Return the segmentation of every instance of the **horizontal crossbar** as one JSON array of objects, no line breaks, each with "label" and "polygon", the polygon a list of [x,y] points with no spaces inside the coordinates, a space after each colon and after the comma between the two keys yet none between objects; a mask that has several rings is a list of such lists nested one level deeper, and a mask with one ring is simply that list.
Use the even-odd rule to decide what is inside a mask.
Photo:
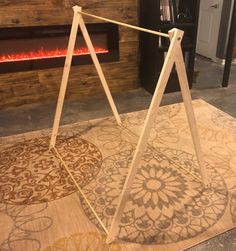
[{"label": "horizontal crossbar", "polygon": [[71,178],[73,182],[84,199],[89,207],[100,224],[108,236],[108,231],[106,227],[103,223],[90,203],[86,196],[82,190],[74,177],[70,171],[68,167],[64,161],[62,157],[58,151],[54,146],[51,146],[51,150],[53,150],[56,155],[59,159],[61,163]]},{"label": "horizontal crossbar", "polygon": [[168,38],[170,37],[169,34],[155,31],[153,30],[147,29],[140,27],[124,23],[113,20],[106,18],[98,16],[84,12],[80,11],[80,7],[76,6],[73,7],[73,8],[75,12],[79,13],[79,14],[87,16],[101,20],[112,23],[129,28],[137,30],[148,33]]}]

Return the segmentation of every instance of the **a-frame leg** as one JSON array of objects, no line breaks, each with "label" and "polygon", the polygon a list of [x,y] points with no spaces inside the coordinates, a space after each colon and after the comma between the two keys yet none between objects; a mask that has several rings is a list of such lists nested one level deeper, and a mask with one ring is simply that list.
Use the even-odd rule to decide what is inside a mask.
[{"label": "a-frame leg", "polygon": [[174,63],[176,63],[176,66],[182,93],[187,116],[197,157],[200,168],[200,170],[205,186],[207,183],[207,178],[201,148],[200,141],[196,125],[196,122],[192,105],[185,66],[181,46],[181,42],[183,35],[183,31],[174,29],[169,32],[171,40],[171,44],[169,49],[167,55],[156,89],[145,121],[141,135],[139,139],[137,147],[135,151],[133,159],[119,200],[117,209],[113,220],[111,226],[106,242],[111,243],[115,238],[118,233],[120,221],[127,201],[129,196],[131,187],[137,172],[150,132],[153,122],[159,106],[169,77]]},{"label": "a-frame leg", "polygon": [[121,124],[121,120],[114,102],[112,97],[106,80],[100,64],[98,59],[93,45],[89,35],[86,27],[84,23],[83,18],[81,18],[79,23],[80,27],[82,33],[92,58],[94,65],[96,69],[106,95],[111,108],[115,118],[118,124]]},{"label": "a-frame leg", "polygon": [[192,137],[194,147],[200,169],[200,174],[201,174],[204,185],[207,186],[208,184],[207,174],[205,166],[200,142],[200,139],[197,128],[196,121],[192,104],[192,101],[189,88],[185,65],[184,61],[183,54],[180,44],[177,44],[178,48],[175,63],[179,81],[180,85],[185,108],[188,121]]},{"label": "a-frame leg", "polygon": [[111,94],[106,80],[100,64],[97,57],[96,53],[85,25],[81,14],[82,8],[78,6],[73,7],[74,12],[74,16],[71,31],[68,48],[62,79],[61,84],[57,105],[53,126],[51,138],[50,143],[50,147],[55,146],[57,136],[61,117],[62,110],[64,102],[66,90],[68,82],[69,74],[74,50],[76,39],[79,24],[85,41],[90,52],[94,65],[96,69],[109,103],[116,120],[118,124],[121,124],[121,120],[114,102]]},{"label": "a-frame leg", "polygon": [[171,42],[162,71],[161,72],[157,85],[150,107],[148,111],[142,131],[132,161],[120,198],[118,204],[111,226],[109,233],[106,240],[107,243],[111,243],[114,240],[118,233],[120,221],[129,195],[130,194],[130,190],[138,169],[150,132],[152,126],[157,112],[167,83],[173,66],[176,55],[178,52],[178,44],[180,44],[183,34],[183,32],[176,30],[171,30],[168,34],[172,35]]},{"label": "a-frame leg", "polygon": [[50,147],[55,146],[59,126],[65,97],[68,81],[70,69],[75,45],[77,34],[79,22],[81,18],[81,16],[76,9],[80,7],[73,7],[74,13],[74,14],[71,31],[70,36],[67,53],[63,73],[60,89],[57,105],[54,121],[53,126],[50,143]]}]

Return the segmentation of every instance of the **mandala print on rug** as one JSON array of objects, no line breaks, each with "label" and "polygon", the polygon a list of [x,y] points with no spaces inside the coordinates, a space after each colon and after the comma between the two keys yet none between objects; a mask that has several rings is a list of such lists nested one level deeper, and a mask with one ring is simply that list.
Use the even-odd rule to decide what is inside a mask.
[{"label": "mandala print on rug", "polygon": [[[38,203],[46,202],[58,199],[69,195],[77,190],[64,168],[55,157],[52,152],[48,150],[49,138],[47,137],[42,137],[24,141],[0,151],[0,201],[7,204],[17,204],[15,205]],[[66,162],[72,173],[82,187],[93,179],[98,173],[100,169],[102,160],[102,155],[98,148],[87,140],[82,139],[77,136],[74,136],[69,138],[63,137],[59,137],[57,141],[57,148]]]},{"label": "mandala print on rug", "polygon": [[[228,202],[228,194],[224,181],[217,171],[210,165],[207,166],[208,174],[210,178],[211,189],[203,189],[201,182],[193,178],[185,171],[179,168],[184,162],[186,168],[197,175],[197,162],[194,156],[185,152],[164,148],[160,148],[155,151],[148,149],[145,153],[131,190],[131,194],[121,221],[119,233],[119,238],[128,241],[146,244],[168,244],[192,238],[202,233],[214,225],[223,215]],[[118,201],[127,173],[127,166],[131,163],[133,153],[130,151],[125,151],[104,159],[101,170],[96,179],[84,187],[84,191],[100,217],[107,227],[109,227],[113,218]],[[89,219],[99,227],[99,225],[83,199],[81,199],[84,210]],[[177,165],[172,160],[168,157],[172,157]]]}]

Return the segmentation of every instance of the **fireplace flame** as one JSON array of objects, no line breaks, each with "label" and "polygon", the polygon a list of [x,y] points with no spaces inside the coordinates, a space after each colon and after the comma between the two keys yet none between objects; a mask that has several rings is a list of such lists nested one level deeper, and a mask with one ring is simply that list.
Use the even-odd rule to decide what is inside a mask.
[{"label": "fireplace flame", "polygon": [[[34,51],[25,53],[14,54],[4,55],[0,55],[0,63],[20,61],[39,60],[42,59],[59,58],[64,57],[67,55],[67,49],[46,50],[44,48],[41,48],[41,49],[35,52]],[[91,54],[90,53],[88,49],[89,48],[78,48],[80,49],[75,49],[73,55],[75,56],[79,56]],[[103,48],[95,47],[95,50],[96,54],[102,54],[109,53],[109,51],[107,49]]]}]

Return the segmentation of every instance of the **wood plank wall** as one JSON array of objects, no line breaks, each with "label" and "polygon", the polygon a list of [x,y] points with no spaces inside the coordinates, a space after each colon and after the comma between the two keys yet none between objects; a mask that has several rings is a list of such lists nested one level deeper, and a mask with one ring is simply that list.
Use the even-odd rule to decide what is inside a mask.
[{"label": "wood plank wall", "polygon": [[[109,18],[132,24],[137,25],[138,21],[138,12],[137,8],[138,4],[138,0],[49,0],[45,1],[33,0],[0,0],[0,27],[13,27],[67,24],[71,24],[73,13],[71,7],[77,4],[83,7],[84,11]],[[53,101],[57,99],[62,73],[62,68],[51,69],[3,74],[0,75],[0,109],[36,103],[45,103]],[[120,62],[115,62],[102,64],[106,76],[110,87],[113,92],[131,89],[138,87],[139,83],[138,74],[138,33],[130,29],[120,27]],[[67,99],[75,100],[86,95],[92,95],[102,92],[101,86],[93,65],[72,66],[67,94]],[[84,18],[86,22],[98,22],[100,21],[89,18]]]}]

